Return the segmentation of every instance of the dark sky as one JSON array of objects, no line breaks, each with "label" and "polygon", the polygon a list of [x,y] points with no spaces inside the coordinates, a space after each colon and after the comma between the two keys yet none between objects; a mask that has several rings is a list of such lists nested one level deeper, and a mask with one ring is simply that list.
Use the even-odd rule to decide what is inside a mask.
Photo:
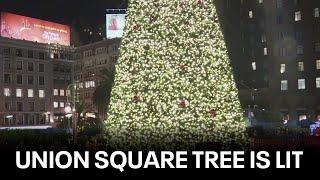
[{"label": "dark sky", "polygon": [[0,0],[0,11],[7,11],[31,17],[52,21],[69,25],[71,25],[75,18],[81,18],[86,21],[93,26],[104,23],[105,19],[105,15],[106,9],[111,8],[125,8],[126,4],[125,0]]}]

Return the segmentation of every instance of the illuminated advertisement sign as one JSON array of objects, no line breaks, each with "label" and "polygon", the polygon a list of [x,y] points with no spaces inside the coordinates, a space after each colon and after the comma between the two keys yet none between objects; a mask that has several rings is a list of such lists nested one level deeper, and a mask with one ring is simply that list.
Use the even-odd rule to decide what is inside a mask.
[{"label": "illuminated advertisement sign", "polygon": [[55,23],[41,20],[33,18],[17,15],[9,13],[3,12],[1,15],[1,30],[0,28],[1,36],[4,37],[18,39],[22,40],[31,41],[42,43],[58,44],[68,46],[70,46],[70,27],[68,26]]},{"label": "illuminated advertisement sign", "polygon": [[107,14],[106,17],[106,33],[107,39],[117,38],[121,38],[123,35],[123,33],[125,25],[125,14]]}]

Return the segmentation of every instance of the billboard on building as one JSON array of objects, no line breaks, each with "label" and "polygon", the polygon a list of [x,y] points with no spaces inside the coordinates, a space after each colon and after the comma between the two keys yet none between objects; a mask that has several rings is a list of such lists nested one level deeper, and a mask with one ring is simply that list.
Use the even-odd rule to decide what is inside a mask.
[{"label": "billboard on building", "polygon": [[70,27],[65,25],[55,23],[37,19],[18,15],[5,12],[1,12],[1,22],[0,35],[3,37],[18,39],[22,40],[31,41],[42,43],[58,44],[68,46],[70,46]]},{"label": "billboard on building", "polygon": [[124,35],[123,34],[125,26],[125,14],[107,14],[106,17],[106,35],[107,39],[120,38]]}]

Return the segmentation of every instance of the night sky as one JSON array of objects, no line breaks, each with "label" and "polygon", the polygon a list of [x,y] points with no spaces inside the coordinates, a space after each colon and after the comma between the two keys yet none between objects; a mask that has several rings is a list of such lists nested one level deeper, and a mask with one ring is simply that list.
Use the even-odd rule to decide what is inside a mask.
[{"label": "night sky", "polygon": [[105,20],[106,9],[119,8],[126,8],[127,5],[126,0],[0,0],[0,11],[4,11],[26,16],[41,19],[55,22],[68,25],[72,27],[74,31],[77,31],[79,35],[79,39],[85,43],[85,44],[94,41],[101,38],[91,37],[87,37],[80,31],[86,28],[90,28],[96,35],[98,31],[104,32],[103,31]]}]

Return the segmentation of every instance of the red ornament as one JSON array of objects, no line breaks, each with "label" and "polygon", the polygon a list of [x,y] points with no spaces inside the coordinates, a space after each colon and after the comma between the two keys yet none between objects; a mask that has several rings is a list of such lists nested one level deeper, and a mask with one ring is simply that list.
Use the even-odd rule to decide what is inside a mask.
[{"label": "red ornament", "polygon": [[186,65],[180,64],[179,66],[181,70],[185,70],[186,67],[184,66]]},{"label": "red ornament", "polygon": [[205,0],[198,0],[198,4],[201,5],[203,5],[204,1]]},{"label": "red ornament", "polygon": [[214,118],[215,118],[217,114],[216,115],[216,110],[215,109],[211,109],[209,112],[211,117]]},{"label": "red ornament", "polygon": [[179,104],[179,108],[186,108],[186,101],[184,100],[180,100]]},{"label": "red ornament", "polygon": [[136,95],[134,96],[132,101],[135,103],[138,103],[140,101],[140,97]]},{"label": "red ornament", "polygon": [[138,30],[139,27],[136,25],[134,25],[133,28],[134,30]]}]

